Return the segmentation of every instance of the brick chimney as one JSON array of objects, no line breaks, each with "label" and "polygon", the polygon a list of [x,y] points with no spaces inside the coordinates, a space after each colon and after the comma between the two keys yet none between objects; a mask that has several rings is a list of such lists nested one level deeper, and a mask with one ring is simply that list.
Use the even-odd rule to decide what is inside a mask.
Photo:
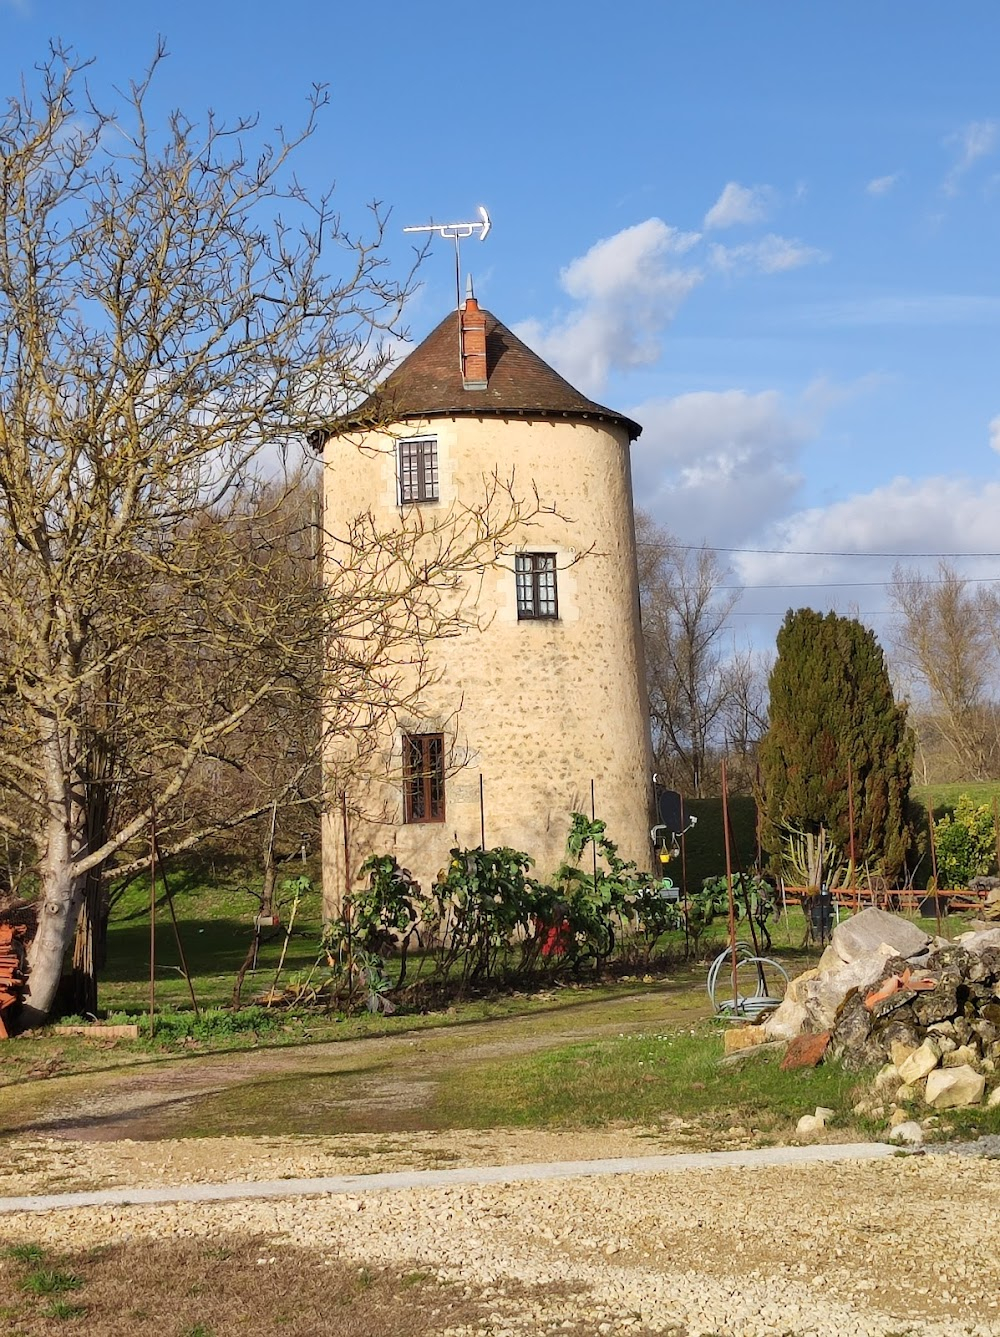
[{"label": "brick chimney", "polygon": [[463,387],[466,391],[483,390],[487,388],[486,331],[486,320],[471,289],[471,276],[465,301],[460,311],[460,352]]}]

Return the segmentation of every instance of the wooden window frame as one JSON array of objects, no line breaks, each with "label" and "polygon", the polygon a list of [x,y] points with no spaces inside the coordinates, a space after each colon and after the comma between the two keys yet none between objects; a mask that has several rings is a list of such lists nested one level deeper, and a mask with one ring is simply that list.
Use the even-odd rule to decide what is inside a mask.
[{"label": "wooden window frame", "polygon": [[557,554],[548,552],[524,552],[515,554],[515,572],[517,611],[518,620],[558,620]]},{"label": "wooden window frame", "polygon": [[439,501],[438,441],[436,436],[420,436],[400,439],[397,444],[397,473],[399,501],[401,506]]},{"label": "wooden window frame", "polygon": [[446,820],[445,801],[445,742],[443,733],[404,734],[402,739],[403,757],[403,800],[404,820],[406,824],[442,823]]}]

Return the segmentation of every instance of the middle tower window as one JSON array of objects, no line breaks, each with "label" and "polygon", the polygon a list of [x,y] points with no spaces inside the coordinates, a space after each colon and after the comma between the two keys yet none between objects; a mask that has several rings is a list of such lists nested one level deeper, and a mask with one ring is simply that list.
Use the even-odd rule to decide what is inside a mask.
[{"label": "middle tower window", "polygon": [[556,555],[551,553],[530,553],[516,553],[515,567],[518,619],[558,619]]}]

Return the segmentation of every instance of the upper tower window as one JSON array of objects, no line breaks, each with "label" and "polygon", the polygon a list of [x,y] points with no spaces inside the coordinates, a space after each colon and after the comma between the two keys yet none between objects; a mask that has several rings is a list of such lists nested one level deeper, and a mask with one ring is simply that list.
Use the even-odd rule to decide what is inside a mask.
[{"label": "upper tower window", "polygon": [[439,495],[438,476],[438,454],[436,437],[418,437],[400,440],[398,446],[399,504],[419,503],[438,500]]},{"label": "upper tower window", "polygon": [[548,553],[517,553],[515,559],[515,569],[518,619],[558,619],[557,585],[556,580],[556,555]]}]

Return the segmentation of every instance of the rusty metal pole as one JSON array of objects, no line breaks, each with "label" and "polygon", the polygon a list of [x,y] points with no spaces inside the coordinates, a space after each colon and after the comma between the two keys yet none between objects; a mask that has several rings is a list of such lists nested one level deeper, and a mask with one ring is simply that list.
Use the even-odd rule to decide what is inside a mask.
[{"label": "rusty metal pole", "polygon": [[[591,842],[593,855],[593,883],[595,895],[596,895],[598,871],[597,864],[597,845],[596,838],[592,838]],[[591,791],[592,827],[596,824],[595,783],[592,778],[590,785]]]},{"label": "rusty metal pole", "polygon": [[849,851],[852,885],[850,889],[852,893],[852,903],[856,902],[860,907],[860,898],[857,886],[856,863],[855,824],[855,814],[853,788],[853,768],[852,761],[848,757],[848,792],[849,814]]},{"label": "rusty metal pole", "polygon": [[928,821],[932,874],[934,885],[935,917],[938,937],[941,933],[940,890],[938,882],[938,869],[936,855],[936,842],[933,813],[934,807],[932,798],[928,794]]},{"label": "rusty metal pole", "polygon": [[151,1039],[155,1031],[155,961],[156,893],[156,843],[155,808],[151,808],[150,845],[150,934],[149,957],[149,1029]]},{"label": "rusty metal pole", "polygon": [[[686,857],[686,840],[683,835],[680,840],[681,852],[681,887],[685,942],[685,962],[689,956],[689,918]],[[681,827],[683,832],[686,824],[683,795],[680,797],[680,809]]]},{"label": "rusty metal pole", "polygon": [[194,987],[181,936],[172,894],[158,843],[158,839],[155,834],[153,839],[155,858],[159,865],[166,899],[171,918],[174,936],[182,972],[186,981],[193,1008],[196,1018],[200,1017],[200,1010],[197,1001]]},{"label": "rusty metal pole", "polygon": [[736,941],[736,923],[730,843],[727,766],[725,757],[721,764],[721,781],[728,903],[728,925],[731,955],[731,978],[733,994],[733,1016],[738,1015],[738,957]]},{"label": "rusty metal pole", "polygon": [[343,833],[344,859],[344,886],[343,913],[347,929],[348,963],[348,990],[347,1009],[350,1015],[353,1004],[354,971],[352,914],[348,816],[346,794],[345,788],[341,792],[341,809]]}]

